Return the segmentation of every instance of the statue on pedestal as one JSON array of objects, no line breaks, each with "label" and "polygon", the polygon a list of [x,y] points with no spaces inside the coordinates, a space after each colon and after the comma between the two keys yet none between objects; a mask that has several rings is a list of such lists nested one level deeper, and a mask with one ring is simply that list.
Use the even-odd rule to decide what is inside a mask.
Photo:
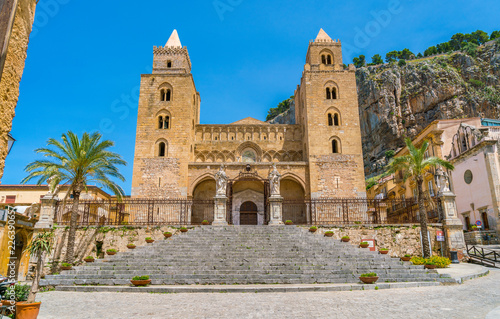
[{"label": "statue on pedestal", "polygon": [[216,186],[216,195],[219,196],[225,196],[227,187],[228,177],[225,172],[225,168],[224,164],[222,164],[219,171],[215,174]]},{"label": "statue on pedestal", "polygon": [[275,163],[274,162],[272,171],[269,174],[268,178],[270,182],[270,195],[273,196],[273,195],[278,196],[280,195],[280,183],[281,175],[278,171]]},{"label": "statue on pedestal", "polygon": [[435,174],[437,178],[436,177],[436,182],[438,189],[438,194],[441,194],[445,192],[450,192],[448,174],[444,171],[443,171],[441,167],[438,167]]}]

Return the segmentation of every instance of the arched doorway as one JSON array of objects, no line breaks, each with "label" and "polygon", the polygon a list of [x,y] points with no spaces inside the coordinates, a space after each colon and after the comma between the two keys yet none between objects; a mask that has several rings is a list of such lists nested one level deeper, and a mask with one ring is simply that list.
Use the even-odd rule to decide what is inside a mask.
[{"label": "arched doorway", "polygon": [[245,201],[247,202],[242,203],[240,207],[240,225],[258,225],[258,220],[257,215],[258,211],[257,206],[256,204],[250,201]]},{"label": "arched doorway", "polygon": [[15,263],[15,277],[17,281],[19,274],[19,269],[21,262],[22,257],[26,242],[25,243],[26,238],[19,232],[15,234],[15,247],[14,251]]},{"label": "arched doorway", "polygon": [[216,193],[216,183],[214,179],[206,179],[197,184],[193,191],[193,204],[191,208],[192,212],[191,217],[191,224],[201,224],[204,219],[211,223],[214,221],[213,199]]},{"label": "arched doorway", "polygon": [[283,222],[287,220],[291,220],[295,224],[309,224],[309,219],[307,209],[305,202],[305,193],[303,188],[301,184],[294,179],[290,177],[286,177],[281,180],[280,186],[280,194],[284,199],[282,208],[282,212]]}]

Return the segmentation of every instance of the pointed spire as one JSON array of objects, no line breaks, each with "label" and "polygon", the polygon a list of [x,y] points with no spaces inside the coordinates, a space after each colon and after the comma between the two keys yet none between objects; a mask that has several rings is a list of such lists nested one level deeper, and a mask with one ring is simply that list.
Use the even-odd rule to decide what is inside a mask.
[{"label": "pointed spire", "polygon": [[321,28],[315,40],[315,42],[333,42],[333,41],[327,33]]},{"label": "pointed spire", "polygon": [[175,47],[182,48],[182,46],[176,29],[174,29],[172,33],[165,46],[166,47]]}]

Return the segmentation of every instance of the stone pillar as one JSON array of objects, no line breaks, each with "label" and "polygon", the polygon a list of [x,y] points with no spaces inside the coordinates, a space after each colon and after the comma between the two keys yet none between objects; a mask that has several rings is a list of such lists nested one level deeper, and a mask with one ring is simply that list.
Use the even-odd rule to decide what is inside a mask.
[{"label": "stone pillar", "polygon": [[53,195],[49,193],[44,196],[41,200],[41,204],[39,220],[35,225],[35,229],[52,229],[53,225],[54,218],[56,213],[56,204],[59,199],[57,195]]},{"label": "stone pillar", "polygon": [[467,256],[466,246],[464,237],[462,221],[458,218],[455,200],[455,195],[450,191],[446,191],[440,194],[439,194],[441,201],[443,216],[443,227],[445,235],[446,253],[450,258],[450,251],[458,251],[458,258],[460,261]]},{"label": "stone pillar", "polygon": [[216,195],[214,198],[214,220],[212,224],[212,225],[217,226],[224,226],[228,225],[226,218],[227,197],[223,195]]},{"label": "stone pillar", "polygon": [[270,213],[270,219],[268,225],[279,225],[283,224],[282,217],[282,207],[283,197],[282,197],[278,195],[273,195],[269,197]]}]

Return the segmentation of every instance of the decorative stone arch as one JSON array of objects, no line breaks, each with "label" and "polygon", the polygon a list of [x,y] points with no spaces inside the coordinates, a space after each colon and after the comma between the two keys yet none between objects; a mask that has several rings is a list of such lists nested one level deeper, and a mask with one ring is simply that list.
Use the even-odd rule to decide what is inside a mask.
[{"label": "decorative stone arch", "polygon": [[302,177],[301,177],[295,173],[291,172],[284,172],[282,176],[282,180],[288,179],[293,181],[300,185],[301,188],[304,193],[304,197],[306,193],[306,186],[305,182]]},{"label": "decorative stone arch", "polygon": [[[341,126],[342,124],[342,117],[340,112],[337,108],[332,106],[333,107],[328,108],[326,112],[325,111],[325,116],[327,120],[327,125],[330,126]],[[336,118],[337,116],[337,120]]]},{"label": "decorative stone arch", "polygon": [[191,224],[201,224],[203,220],[206,220],[213,223],[214,217],[213,204],[211,204],[216,194],[216,182],[213,175],[209,173],[203,175],[195,181],[192,186],[191,192],[193,201],[193,205],[191,207],[191,211],[190,220]]},{"label": "decorative stone arch", "polygon": [[197,156],[196,154],[195,162],[205,162],[205,158],[202,154],[198,154]]},{"label": "decorative stone arch", "polygon": [[[153,153],[155,157],[168,157],[168,141],[162,137],[155,142],[154,147]],[[162,156],[162,144],[163,142],[164,147],[163,151],[164,151]]]},{"label": "decorative stone arch", "polygon": [[[325,99],[330,100],[335,100],[340,98],[339,88],[337,83],[336,82],[332,80],[328,80],[324,85],[325,97]],[[330,92],[330,95],[327,94]]]},{"label": "decorative stone arch", "polygon": [[245,142],[241,144],[238,147],[236,152],[239,157],[243,159],[244,152],[248,150],[252,150],[255,154],[255,162],[261,162],[262,156],[262,150],[256,143],[252,142]]},{"label": "decorative stone arch", "polygon": [[168,102],[173,101],[173,87],[167,82],[163,82],[163,83],[159,85],[158,89],[159,95],[159,100],[162,102]]},{"label": "decorative stone arch", "polygon": [[225,155],[221,152],[217,152],[215,157],[215,161],[219,163],[223,163],[227,160],[225,160]]},{"label": "decorative stone arch", "polygon": [[172,126],[172,117],[170,111],[166,110],[167,109],[162,109],[156,113],[155,120],[156,118],[156,124],[155,124],[157,129],[170,129]]},{"label": "decorative stone arch", "polygon": [[191,183],[189,189],[189,194],[194,197],[194,193],[197,186],[203,182],[212,180],[215,183],[214,173],[208,172],[199,176],[192,182]]},{"label": "decorative stone arch", "polygon": [[272,156],[268,153],[264,154],[264,155],[262,159],[263,162],[272,162]]},{"label": "decorative stone arch", "polygon": [[331,65],[335,64],[334,63],[334,55],[332,51],[328,49],[323,49],[320,53],[320,59],[322,64]]},{"label": "decorative stone arch", "polygon": [[342,154],[342,146],[340,138],[336,136],[332,136],[329,141],[330,147],[330,153],[337,154]]}]

